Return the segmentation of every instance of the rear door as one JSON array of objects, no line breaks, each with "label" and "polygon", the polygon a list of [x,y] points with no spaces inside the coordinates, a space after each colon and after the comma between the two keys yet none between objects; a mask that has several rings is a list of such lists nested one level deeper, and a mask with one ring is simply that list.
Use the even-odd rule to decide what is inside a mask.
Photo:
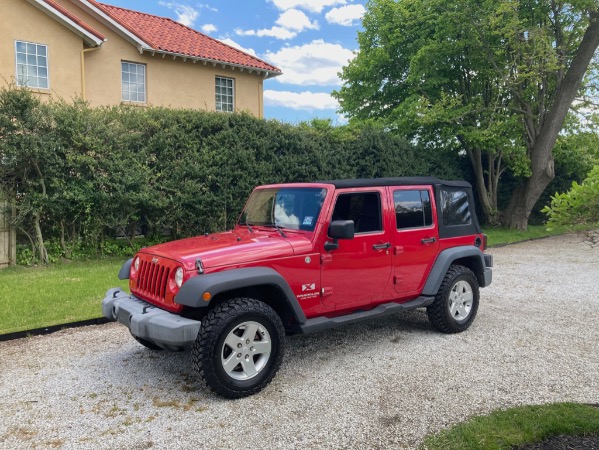
[{"label": "rear door", "polygon": [[433,191],[432,186],[418,186],[414,187],[394,187],[390,189],[395,210],[393,229],[393,283],[400,298],[412,297],[420,293],[436,258],[439,246],[439,240]]}]

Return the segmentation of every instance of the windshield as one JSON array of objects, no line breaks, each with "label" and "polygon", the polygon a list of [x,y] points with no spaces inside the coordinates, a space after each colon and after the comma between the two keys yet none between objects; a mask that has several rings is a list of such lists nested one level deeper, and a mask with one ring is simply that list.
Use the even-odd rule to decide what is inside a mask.
[{"label": "windshield", "polygon": [[317,221],[327,190],[323,188],[268,188],[255,190],[250,197],[239,220],[239,225],[262,226],[271,226],[298,230],[313,231]]}]

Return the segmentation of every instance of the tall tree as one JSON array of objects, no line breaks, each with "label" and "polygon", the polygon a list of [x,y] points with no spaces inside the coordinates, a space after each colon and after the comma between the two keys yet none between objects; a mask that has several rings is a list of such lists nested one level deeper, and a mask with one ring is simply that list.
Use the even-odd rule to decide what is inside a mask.
[{"label": "tall tree", "polygon": [[507,168],[522,178],[502,218],[509,227],[525,229],[532,208],[554,176],[552,151],[569,109],[577,96],[587,94],[596,81],[598,65],[592,58],[599,44],[599,0],[593,0],[399,0],[370,0],[358,40],[360,48],[355,57],[342,71],[343,87],[334,94],[340,102],[342,112],[357,120],[375,118],[406,135],[430,146],[453,148],[470,159],[476,179],[476,186],[487,222],[498,222],[497,190],[501,175]]}]

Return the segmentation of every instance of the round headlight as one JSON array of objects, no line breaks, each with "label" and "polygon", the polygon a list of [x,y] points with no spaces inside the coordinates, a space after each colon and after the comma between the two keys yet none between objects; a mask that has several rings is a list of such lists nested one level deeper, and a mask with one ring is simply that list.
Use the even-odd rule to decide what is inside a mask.
[{"label": "round headlight", "polygon": [[183,280],[183,269],[180,267],[178,267],[175,272],[175,281],[176,285],[180,288],[182,284]]},{"label": "round headlight", "polygon": [[139,270],[140,262],[140,261],[139,257],[135,257],[133,264],[133,266],[136,271]]}]

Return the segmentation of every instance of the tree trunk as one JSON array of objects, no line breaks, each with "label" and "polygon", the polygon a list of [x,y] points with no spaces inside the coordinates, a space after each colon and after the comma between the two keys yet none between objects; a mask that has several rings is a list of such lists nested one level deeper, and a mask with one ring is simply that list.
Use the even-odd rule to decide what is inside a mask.
[{"label": "tree trunk", "polygon": [[533,208],[545,189],[555,177],[552,151],[569,109],[580,87],[583,78],[595,51],[599,46],[599,10],[595,10],[590,15],[590,23],[569,68],[557,90],[554,102],[548,112],[546,118],[530,151],[531,169],[531,176],[520,184],[514,191],[504,217],[504,224],[511,228],[522,230],[526,230],[528,225],[528,219]]},{"label": "tree trunk", "polygon": [[40,257],[40,262],[43,264],[48,264],[49,260],[48,255],[44,242],[40,224],[41,220],[39,213],[34,213],[34,220],[35,234],[38,250]]},{"label": "tree trunk", "polygon": [[465,150],[468,156],[475,175],[476,185],[476,190],[482,207],[485,223],[490,224],[494,222],[496,211],[491,202],[485,181],[482,156],[481,150],[477,148],[471,148],[464,137],[459,134],[457,137],[462,146]]},{"label": "tree trunk", "polygon": [[544,170],[533,171],[532,176],[527,179],[516,188],[513,193],[508,207],[505,212],[504,220],[504,224],[510,228],[524,231],[527,230],[529,217],[533,208],[540,197],[555,175],[554,170],[553,158],[551,156]]}]

